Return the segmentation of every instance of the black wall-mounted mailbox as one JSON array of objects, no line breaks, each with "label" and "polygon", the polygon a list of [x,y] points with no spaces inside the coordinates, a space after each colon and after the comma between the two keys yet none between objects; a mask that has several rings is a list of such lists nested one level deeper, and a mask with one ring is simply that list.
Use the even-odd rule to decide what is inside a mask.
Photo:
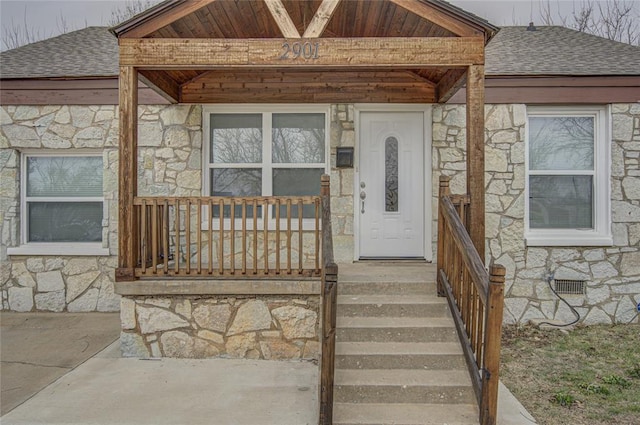
[{"label": "black wall-mounted mailbox", "polygon": [[354,160],[354,147],[336,147],[336,168],[353,168]]}]

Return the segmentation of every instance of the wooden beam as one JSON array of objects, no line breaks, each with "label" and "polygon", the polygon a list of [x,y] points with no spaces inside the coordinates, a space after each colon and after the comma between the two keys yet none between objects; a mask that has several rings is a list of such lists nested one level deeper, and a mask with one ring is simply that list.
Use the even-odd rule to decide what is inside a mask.
[{"label": "wooden beam", "polygon": [[120,67],[119,94],[120,101],[119,106],[119,190],[118,200],[119,204],[118,231],[118,270],[115,277],[119,280],[134,280],[134,273],[136,253],[136,239],[138,235],[136,221],[134,215],[134,199],[137,193],[137,141],[138,73],[134,67]]},{"label": "wooden beam", "polygon": [[143,83],[152,89],[171,103],[179,103],[179,85],[163,71],[145,70],[139,72],[140,79]]},{"label": "wooden beam", "polygon": [[280,30],[285,38],[301,38],[299,33],[281,0],[264,0],[271,14]]},{"label": "wooden beam", "polygon": [[437,84],[436,95],[439,103],[445,103],[466,83],[466,70],[461,68],[455,68],[447,71]]},{"label": "wooden beam", "polygon": [[482,32],[453,17],[446,13],[439,10],[430,4],[414,0],[389,0],[393,3],[403,8],[408,11],[417,15],[459,36],[465,37],[474,36],[482,36]]},{"label": "wooden beam", "polygon": [[340,0],[323,0],[311,22],[304,32],[303,38],[317,38],[321,36],[333,14]]},{"label": "wooden beam", "polygon": [[217,0],[188,0],[168,10],[163,11],[162,13],[146,21],[119,35],[119,39],[130,38],[140,38],[145,37],[162,28],[216,1]]},{"label": "wooden beam", "polygon": [[478,65],[470,65],[467,71],[467,103],[466,107],[467,115],[467,192],[470,197],[470,236],[482,261],[485,261],[485,191],[484,164],[485,142],[484,132],[485,128],[484,109],[484,66]]},{"label": "wooden beam", "polygon": [[[484,39],[480,37],[412,37],[408,38],[322,38],[306,41],[271,39],[120,39],[120,65],[147,69],[198,69],[286,67],[291,68],[353,68],[364,67],[387,68],[418,68],[428,66],[466,66],[484,63]],[[295,42],[299,43],[298,55],[292,46]]]}]

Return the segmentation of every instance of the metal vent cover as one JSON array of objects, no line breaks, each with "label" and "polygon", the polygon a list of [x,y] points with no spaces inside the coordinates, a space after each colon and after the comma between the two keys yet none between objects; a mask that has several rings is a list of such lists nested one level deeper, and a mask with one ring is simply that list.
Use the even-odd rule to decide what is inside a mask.
[{"label": "metal vent cover", "polygon": [[556,279],[554,280],[555,288],[556,292],[560,294],[579,295],[585,295],[585,281],[581,280]]}]

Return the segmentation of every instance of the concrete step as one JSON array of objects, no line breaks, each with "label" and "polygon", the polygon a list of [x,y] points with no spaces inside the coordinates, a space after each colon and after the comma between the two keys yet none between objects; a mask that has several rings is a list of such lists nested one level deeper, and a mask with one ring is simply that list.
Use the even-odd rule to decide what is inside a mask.
[{"label": "concrete step", "polygon": [[436,273],[436,266],[427,264],[410,264],[406,263],[400,264],[388,263],[372,263],[362,262],[364,263],[344,264],[340,264],[339,268],[340,282],[412,282],[435,281]]},{"label": "concrete step", "polygon": [[402,356],[394,355],[336,355],[335,362],[335,367],[341,369],[406,369],[429,370],[445,370],[464,369],[466,365],[465,360],[463,355],[436,355],[414,354],[407,354]]},{"label": "concrete step", "polygon": [[419,326],[415,327],[390,327],[386,328],[364,327],[337,327],[336,338],[338,342],[412,342],[419,341],[442,342],[459,342],[458,337],[454,326]]},{"label": "concrete step", "polygon": [[427,295],[436,296],[437,292],[435,282],[431,281],[419,282],[399,282],[395,281],[385,282],[347,282],[343,281],[341,276],[338,286],[338,293],[341,295],[350,295],[354,294],[361,295],[374,295],[378,294],[397,295]]},{"label": "concrete step", "polygon": [[468,373],[464,371],[419,370],[411,369],[380,369],[370,370],[336,369],[335,374],[335,397],[338,402],[347,403],[386,403],[471,404],[476,400]]},{"label": "concrete step", "polygon": [[334,403],[333,421],[334,425],[371,425],[375,424],[382,425],[440,425],[444,424],[451,425],[478,425],[478,407],[474,404],[458,404],[453,409],[450,405],[428,404],[392,403]]},{"label": "concrete step", "polygon": [[417,295],[413,294],[407,295],[370,294],[352,294],[350,295],[338,295],[337,300],[337,305],[352,305],[373,304],[377,305],[384,304],[420,304],[429,305],[433,304],[440,305],[447,305],[446,299],[431,295]]},{"label": "concrete step", "polygon": [[336,344],[336,369],[407,369],[430,370],[464,370],[466,366],[465,360],[459,343],[384,343],[362,342],[344,342]]},{"label": "concrete step", "polygon": [[461,346],[458,342],[423,342],[425,343],[411,342],[406,343],[398,342],[386,342],[382,343],[370,342],[340,342],[336,344],[336,355],[394,355],[398,356],[411,355],[462,355],[463,353]]},{"label": "concrete step", "polygon": [[450,317],[451,315],[447,304],[440,301],[436,298],[427,297],[423,300],[418,299],[415,303],[407,299],[392,299],[388,300],[378,299],[367,299],[363,297],[358,297],[358,299],[350,299],[354,296],[339,296],[340,299],[337,307],[337,315],[344,317],[353,317],[357,316],[364,317]]}]

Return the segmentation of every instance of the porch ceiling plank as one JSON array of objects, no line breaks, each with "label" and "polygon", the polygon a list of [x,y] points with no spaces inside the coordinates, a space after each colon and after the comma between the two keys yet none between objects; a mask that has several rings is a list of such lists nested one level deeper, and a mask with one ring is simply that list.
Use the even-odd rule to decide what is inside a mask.
[{"label": "porch ceiling plank", "polygon": [[371,82],[357,83],[326,83],[292,84],[287,82],[273,83],[269,82],[264,83],[230,82],[224,83],[212,84],[203,88],[198,85],[184,87],[181,96],[181,101],[187,103],[244,103],[248,102],[259,103],[276,103],[280,102],[293,103],[319,102],[398,103],[429,103],[435,100],[435,89],[424,84]]},{"label": "porch ceiling plank", "polygon": [[171,103],[179,103],[179,93],[180,89],[178,83],[170,77],[164,71],[150,70],[141,70],[139,73],[140,80]]},{"label": "porch ceiling plank", "polygon": [[445,75],[440,80],[437,85],[436,93],[438,102],[441,103],[445,103],[466,83],[466,73],[464,69],[453,68],[447,71]]},{"label": "porch ceiling plank", "polygon": [[269,69],[259,72],[248,70],[237,70],[232,73],[218,70],[209,71],[182,85],[186,90],[198,90],[219,87],[220,84],[229,83],[285,83],[290,85],[297,84],[320,83],[340,83],[345,84],[350,82],[363,83],[406,83],[413,84],[418,83],[432,87],[434,83],[424,79],[407,70],[385,70],[381,71],[371,70],[339,71],[324,72],[320,71],[273,69]]},{"label": "porch ceiling plank", "polygon": [[309,25],[304,32],[303,38],[317,38],[321,36],[324,31],[336,8],[340,1],[341,0],[323,0],[320,6]]},{"label": "porch ceiling plank", "polygon": [[188,0],[156,16],[145,22],[143,22],[118,36],[120,38],[140,38],[148,36],[158,30],[194,12],[216,1],[217,0]]},{"label": "porch ceiling plank", "polygon": [[450,31],[459,36],[465,37],[472,36],[477,36],[483,34],[481,32],[441,11],[435,8],[434,6],[424,2],[413,0],[388,0],[393,3],[433,23]]},{"label": "porch ceiling plank", "polygon": [[300,38],[300,35],[285,7],[281,0],[264,0],[270,12],[285,38]]},{"label": "porch ceiling plank", "polygon": [[428,66],[465,66],[484,63],[484,37],[461,37],[399,38],[374,38],[316,39],[318,53],[317,58],[294,58],[291,54],[283,60],[283,40],[277,39],[120,39],[120,65],[125,66],[132,66],[149,69],[208,69],[242,67],[338,68],[354,68],[365,67],[388,68],[418,68]]}]

